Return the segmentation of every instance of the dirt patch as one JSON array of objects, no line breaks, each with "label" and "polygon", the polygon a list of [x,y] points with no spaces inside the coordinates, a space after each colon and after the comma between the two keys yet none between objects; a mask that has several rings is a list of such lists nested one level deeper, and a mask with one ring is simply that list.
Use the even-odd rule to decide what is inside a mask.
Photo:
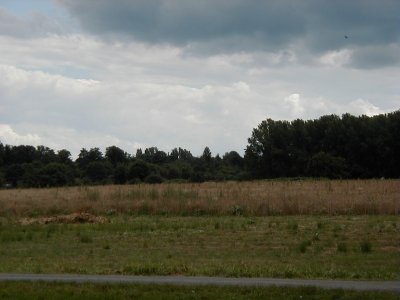
[{"label": "dirt patch", "polygon": [[108,219],[104,217],[100,216],[96,216],[88,213],[74,213],[67,215],[61,215],[49,217],[27,218],[20,219],[18,223],[22,225],[26,225],[39,224],[41,225],[46,224],[72,224],[95,223],[107,223]]}]

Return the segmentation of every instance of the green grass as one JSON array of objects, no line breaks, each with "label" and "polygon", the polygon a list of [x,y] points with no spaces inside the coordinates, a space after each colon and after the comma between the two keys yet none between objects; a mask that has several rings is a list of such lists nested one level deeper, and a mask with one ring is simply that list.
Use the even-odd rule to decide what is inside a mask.
[{"label": "green grass", "polygon": [[333,217],[303,216],[245,217],[241,216],[221,217],[202,216],[196,217],[126,216],[110,216],[110,223],[102,224],[83,224],[17,225],[4,220],[0,224],[0,272],[37,273],[56,273],[158,275],[198,275],[240,277],[330,278],[378,280],[390,280],[399,279],[400,246],[398,240],[400,229],[400,219],[396,216],[337,216]]},{"label": "green grass", "polygon": [[270,287],[266,288],[256,287],[226,287],[204,286],[180,286],[158,285],[128,285],[112,284],[108,285],[102,284],[64,284],[58,283],[0,282],[0,299],[28,300],[51,299],[55,300],[62,299],[69,299],[73,300],[86,299],[185,299],[283,299],[327,299],[331,300],[360,299],[366,300],[373,299],[394,300],[399,298],[398,294],[386,292],[367,292],[336,290],[327,290],[310,287],[295,288],[281,287]]}]

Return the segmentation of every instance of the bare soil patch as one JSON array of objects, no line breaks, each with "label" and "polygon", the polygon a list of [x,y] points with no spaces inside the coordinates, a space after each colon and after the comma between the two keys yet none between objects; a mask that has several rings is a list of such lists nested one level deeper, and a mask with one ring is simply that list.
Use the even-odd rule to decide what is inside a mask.
[{"label": "bare soil patch", "polygon": [[72,214],[47,217],[29,218],[24,218],[20,219],[18,223],[22,225],[26,225],[39,224],[41,225],[46,224],[72,224],[95,223],[107,223],[108,219],[102,216],[97,216],[87,213],[72,213]]}]

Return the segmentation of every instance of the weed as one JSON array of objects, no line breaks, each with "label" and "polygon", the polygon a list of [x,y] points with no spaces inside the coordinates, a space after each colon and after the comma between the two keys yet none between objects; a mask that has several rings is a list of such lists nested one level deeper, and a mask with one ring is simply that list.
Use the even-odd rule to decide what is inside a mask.
[{"label": "weed", "polygon": [[347,252],[347,244],[343,242],[341,242],[337,244],[337,252],[343,252],[343,253]]},{"label": "weed", "polygon": [[287,228],[295,233],[296,231],[297,233],[298,227],[299,227],[297,222],[293,221],[294,222],[289,222],[287,226]]},{"label": "weed", "polygon": [[96,201],[100,200],[100,192],[98,188],[87,188],[86,191],[86,196],[89,201],[94,202],[98,202]]},{"label": "weed", "polygon": [[26,233],[25,238],[27,241],[31,241],[33,238],[33,236],[32,231],[31,233],[30,231]]},{"label": "weed", "polygon": [[360,243],[360,249],[362,253],[368,253],[372,251],[372,246],[370,242],[366,240],[365,240],[361,242]]},{"label": "weed", "polygon": [[156,188],[152,188],[148,193],[148,197],[152,200],[157,200],[160,196],[159,192]]},{"label": "weed", "polygon": [[298,248],[301,253],[305,253],[307,249],[307,247],[311,245],[311,241],[307,240],[303,241],[302,241],[298,247]]},{"label": "weed", "polygon": [[82,233],[84,234],[80,234],[79,239],[80,242],[83,243],[91,243],[93,242],[93,238],[87,233]]},{"label": "weed", "polygon": [[243,214],[244,210],[243,207],[242,207],[239,205],[234,205],[232,208],[232,214],[236,216],[244,215]]}]

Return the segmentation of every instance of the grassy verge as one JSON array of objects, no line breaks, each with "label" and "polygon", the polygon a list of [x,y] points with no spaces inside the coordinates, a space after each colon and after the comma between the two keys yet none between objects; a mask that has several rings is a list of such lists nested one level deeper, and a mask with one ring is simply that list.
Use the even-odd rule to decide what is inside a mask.
[{"label": "grassy verge", "polygon": [[398,240],[400,229],[400,219],[396,216],[297,216],[249,217],[237,216],[223,217],[203,216],[199,217],[123,216],[110,217],[110,223],[100,224],[78,224],[20,225],[9,223],[4,219],[0,226],[0,272],[39,273],[59,273],[167,275],[174,274],[240,277],[332,278],[351,279],[386,280],[399,279],[400,246]]},{"label": "grassy verge", "polygon": [[390,300],[399,299],[399,295],[387,292],[366,292],[335,290],[327,290],[309,287],[299,288],[276,287],[260,288],[200,286],[202,287],[157,285],[110,285],[78,284],[44,283],[30,283],[26,282],[12,283],[4,283],[0,282],[0,299],[9,299],[18,300],[27,299],[31,300],[40,299],[69,299],[73,300],[84,299],[187,299],[283,299],[354,299],[379,299]]}]

